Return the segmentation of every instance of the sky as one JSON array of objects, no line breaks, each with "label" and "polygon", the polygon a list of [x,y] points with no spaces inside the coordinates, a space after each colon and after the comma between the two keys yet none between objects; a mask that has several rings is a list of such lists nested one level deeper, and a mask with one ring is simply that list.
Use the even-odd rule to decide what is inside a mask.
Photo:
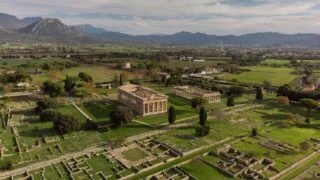
[{"label": "sky", "polygon": [[257,32],[276,32],[292,34],[297,33],[320,33],[320,0],[0,0],[0,12],[11,14],[21,18],[28,16],[38,16],[52,18],[58,18],[64,23],[69,25],[88,24],[103,28],[110,31],[114,31],[132,34],[170,34],[182,31],[197,32],[219,35],[238,35]]}]

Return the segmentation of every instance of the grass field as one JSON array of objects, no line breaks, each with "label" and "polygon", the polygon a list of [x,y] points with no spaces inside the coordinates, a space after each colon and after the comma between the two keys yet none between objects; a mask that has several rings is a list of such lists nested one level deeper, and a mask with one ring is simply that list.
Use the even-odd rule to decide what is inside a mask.
[{"label": "grass field", "polygon": [[[55,75],[55,79],[56,77],[60,80],[64,80],[67,75],[70,76],[75,76],[77,77],[80,72],[84,72],[92,76],[94,83],[101,82],[109,82],[115,79],[115,74],[119,79],[120,74],[124,72],[123,70],[118,70],[110,69],[110,68],[106,66],[82,65],[82,66],[65,69],[59,72]],[[48,74],[41,76],[33,76],[33,82],[40,84],[47,80],[53,80],[49,72]],[[133,73],[126,71],[128,75],[128,80],[133,79],[137,76]]]},{"label": "grass field", "polygon": [[80,105],[80,108],[90,117],[95,121],[104,124],[108,124],[110,121],[109,115],[110,111],[112,111],[114,107],[114,105],[112,105],[106,102],[101,101],[99,102],[83,103],[85,104]]},{"label": "grass field", "polygon": [[218,76],[219,77],[223,79],[230,80],[235,80],[238,82],[250,83],[259,84],[263,84],[263,81],[266,80],[270,81],[274,86],[278,86],[292,82],[297,76],[298,75],[293,74],[294,70],[293,68],[289,68],[285,67],[278,68],[263,66],[252,66],[248,67],[243,67],[243,69],[247,69],[251,71],[247,72],[244,72],[239,74],[235,74],[225,73]]},{"label": "grass field", "polygon": [[[290,65],[290,60],[273,59],[272,59],[268,59],[260,63],[263,65],[278,66],[283,66]],[[316,63],[320,61],[317,60],[298,60],[298,62]]]},{"label": "grass field", "polygon": [[60,113],[72,116],[78,119],[79,123],[82,124],[86,123],[87,120],[85,116],[80,113],[74,106],[70,105],[66,105],[62,106],[58,108],[58,112],[60,112]]},{"label": "grass field", "polygon": [[67,59],[53,58],[50,58],[46,59],[14,59],[10,59],[0,60],[0,66],[6,66],[11,67],[18,66],[24,64],[41,65],[45,63],[58,62],[70,62],[72,61]]},{"label": "grass field", "polygon": [[193,176],[198,179],[213,180],[220,179],[218,180],[231,179],[226,176],[225,176],[218,171],[218,170],[202,161],[201,159],[195,159],[190,162],[180,167],[185,171],[189,173]]},{"label": "grass field", "polygon": [[[119,75],[124,71],[120,70],[117,70],[111,69],[105,66],[95,66],[85,65],[87,66],[73,67],[75,68],[65,69],[65,70],[61,72],[61,78],[63,78],[67,75],[72,76],[79,76],[77,75],[81,72],[89,73],[88,74],[92,76],[94,82],[108,82],[113,80],[116,74],[119,78]],[[129,76],[128,78],[131,79],[135,77],[134,74],[128,72]]]},{"label": "grass field", "polygon": [[129,160],[132,161],[137,161],[144,158],[148,156],[148,154],[139,148],[135,147],[135,148],[130,149],[127,151],[123,152],[124,157]]}]

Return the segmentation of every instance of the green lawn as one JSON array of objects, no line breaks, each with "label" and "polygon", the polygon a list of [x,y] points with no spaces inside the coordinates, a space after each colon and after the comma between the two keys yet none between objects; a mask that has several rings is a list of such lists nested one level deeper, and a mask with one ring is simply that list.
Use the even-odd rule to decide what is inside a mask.
[{"label": "green lawn", "polygon": [[58,113],[59,112],[63,114],[72,116],[78,119],[79,123],[82,124],[86,123],[87,120],[85,116],[78,111],[73,105],[69,104],[69,105],[60,106],[58,109]]},{"label": "green lawn", "polygon": [[[262,66],[263,65],[279,66],[290,65],[290,60],[276,59],[268,59],[266,60],[261,62]],[[315,60],[298,60],[298,62],[314,63],[316,63],[319,61]]]},{"label": "green lawn", "polygon": [[109,114],[113,109],[114,107],[115,106],[103,101],[98,101],[100,102],[95,102],[85,103],[81,105],[80,106],[81,109],[90,117],[95,121],[104,124],[106,124],[110,122]]},{"label": "green lawn", "polygon": [[193,176],[198,179],[205,180],[213,180],[220,179],[218,180],[229,179],[233,179],[222,174],[215,168],[207,164],[201,160],[199,159],[195,159],[190,162],[180,167],[185,171],[189,173]]},{"label": "green lawn", "polygon": [[220,78],[228,80],[235,80],[239,82],[250,83],[259,84],[263,84],[263,81],[266,80],[270,81],[273,85],[278,86],[292,82],[292,81],[298,76],[292,73],[296,70],[292,68],[285,67],[277,68],[265,66],[251,66],[247,67],[241,67],[241,68],[250,70],[250,71],[237,74],[224,73],[218,76],[220,77]]},{"label": "green lawn", "polygon": [[148,154],[139,148],[137,147],[130,149],[127,151],[123,152],[124,157],[129,160],[132,161],[137,161],[144,158],[148,156]]}]

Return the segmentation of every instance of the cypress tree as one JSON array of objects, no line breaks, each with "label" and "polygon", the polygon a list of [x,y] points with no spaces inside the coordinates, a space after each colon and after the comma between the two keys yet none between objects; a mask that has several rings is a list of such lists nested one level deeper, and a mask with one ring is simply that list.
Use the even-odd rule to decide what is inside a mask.
[{"label": "cypress tree", "polygon": [[202,105],[199,112],[199,123],[201,126],[205,126],[207,122],[207,114],[206,110]]},{"label": "cypress tree", "polygon": [[168,120],[169,124],[174,124],[176,119],[176,111],[174,107],[172,106],[170,106],[168,113]]},{"label": "cypress tree", "polygon": [[121,73],[120,75],[120,80],[119,81],[121,87],[123,84],[123,77]]},{"label": "cypress tree", "polygon": [[263,92],[262,87],[258,87],[256,93],[256,100],[263,100]]},{"label": "cypress tree", "polygon": [[228,97],[227,102],[226,106],[227,105],[229,107],[234,107],[235,105],[234,98],[232,97]]}]

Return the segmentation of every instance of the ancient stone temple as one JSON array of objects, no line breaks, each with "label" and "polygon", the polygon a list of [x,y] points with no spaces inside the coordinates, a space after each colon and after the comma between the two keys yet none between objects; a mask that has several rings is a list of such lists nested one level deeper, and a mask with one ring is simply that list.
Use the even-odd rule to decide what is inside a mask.
[{"label": "ancient stone temple", "polygon": [[174,88],[175,95],[186,98],[187,99],[192,99],[196,97],[202,97],[207,99],[209,104],[210,103],[220,102],[221,95],[219,92],[215,92],[199,88],[191,86],[180,86]]},{"label": "ancient stone temple", "polygon": [[149,88],[144,87],[137,85],[130,84],[126,84],[118,88],[118,101],[124,105],[128,106],[139,114],[143,116],[158,114],[167,112],[167,96],[163,94],[156,92]]}]

